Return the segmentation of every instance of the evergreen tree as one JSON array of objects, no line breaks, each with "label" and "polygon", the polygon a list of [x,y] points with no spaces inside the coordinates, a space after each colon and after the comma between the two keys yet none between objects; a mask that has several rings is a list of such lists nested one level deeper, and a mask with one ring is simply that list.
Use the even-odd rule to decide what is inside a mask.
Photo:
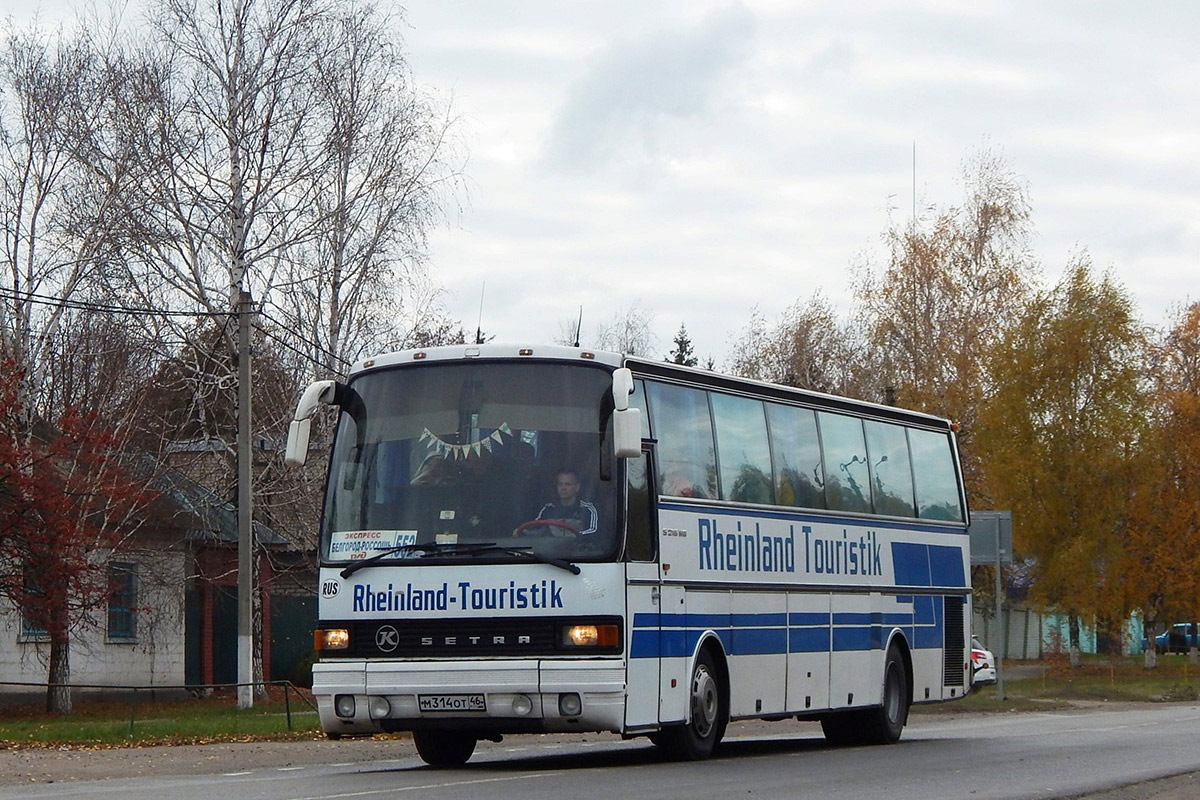
[{"label": "evergreen tree", "polygon": [[675,347],[669,354],[668,358],[669,362],[689,367],[697,367],[698,361],[694,353],[693,346],[683,323],[673,340]]}]

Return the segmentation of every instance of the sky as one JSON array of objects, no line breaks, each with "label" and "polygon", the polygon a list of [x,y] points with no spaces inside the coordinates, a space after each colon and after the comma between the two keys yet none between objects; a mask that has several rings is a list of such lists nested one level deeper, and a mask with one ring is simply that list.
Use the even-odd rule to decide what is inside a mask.
[{"label": "sky", "polygon": [[582,311],[584,345],[600,324],[635,306],[652,317],[656,355],[665,356],[683,323],[699,356],[722,365],[755,309],[769,321],[819,290],[844,317],[851,308],[850,265],[881,256],[881,236],[890,223],[906,224],[914,208],[947,207],[962,200],[961,163],[984,148],[1000,153],[1028,187],[1034,222],[1033,248],[1048,283],[1056,280],[1071,254],[1082,250],[1126,287],[1145,321],[1163,325],[1174,306],[1200,295],[1200,62],[1196,49],[1200,3],[1184,0],[1137,3],[920,0],[885,2],[647,0],[408,0],[401,31],[415,82],[452,104],[468,182],[461,209],[429,239],[430,271],[445,287],[449,315],[504,342],[549,342]]},{"label": "sky", "polygon": [[431,238],[431,262],[448,290],[450,311],[473,331],[483,295],[482,328],[502,341],[543,341],[583,310],[583,336],[635,302],[652,315],[662,356],[682,322],[700,355],[722,363],[756,307],[768,321],[819,289],[843,315],[851,308],[850,264],[877,254],[890,218],[904,225],[917,207],[953,205],[962,199],[961,162],[984,147],[997,151],[1027,183],[1033,210],[1034,248],[1048,282],[1056,280],[1071,254],[1085,247],[1097,269],[1109,269],[1131,294],[1144,320],[1161,325],[1174,304],[1199,297],[1200,259],[1200,2],[801,2],[797,0],[542,2],[411,0],[404,35],[415,79],[451,97],[464,123],[470,196],[461,217]]}]

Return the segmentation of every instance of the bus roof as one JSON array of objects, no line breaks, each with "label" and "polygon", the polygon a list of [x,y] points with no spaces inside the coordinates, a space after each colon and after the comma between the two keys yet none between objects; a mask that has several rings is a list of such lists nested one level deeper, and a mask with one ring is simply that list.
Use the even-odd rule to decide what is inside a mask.
[{"label": "bus roof", "polygon": [[746,394],[773,398],[831,410],[890,419],[947,430],[952,424],[945,418],[917,411],[751,379],[737,377],[637,356],[625,356],[616,353],[552,344],[524,345],[520,344],[488,343],[479,345],[465,344],[406,350],[383,354],[356,362],[348,372],[353,377],[366,371],[412,365],[416,363],[474,360],[490,360],[581,361],[605,365],[611,368],[627,366],[637,374]]}]

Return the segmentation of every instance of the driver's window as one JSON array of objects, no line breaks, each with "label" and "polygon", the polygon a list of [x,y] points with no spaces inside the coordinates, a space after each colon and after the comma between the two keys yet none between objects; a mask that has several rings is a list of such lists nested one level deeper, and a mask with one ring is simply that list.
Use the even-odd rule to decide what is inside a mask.
[{"label": "driver's window", "polygon": [[648,465],[650,454],[644,451],[639,458],[627,460],[627,494],[626,559],[630,561],[655,561],[655,533],[653,499],[650,484],[651,471]]}]

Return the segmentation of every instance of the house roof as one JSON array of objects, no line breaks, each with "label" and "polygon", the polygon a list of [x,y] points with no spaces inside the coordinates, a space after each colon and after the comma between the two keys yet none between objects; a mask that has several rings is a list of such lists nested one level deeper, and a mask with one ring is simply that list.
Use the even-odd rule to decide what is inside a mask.
[{"label": "house roof", "polygon": [[[155,478],[155,488],[174,504],[184,519],[183,527],[187,529],[186,538],[192,542],[238,543],[238,517],[236,507],[212,491],[176,470],[168,470]],[[294,548],[294,544],[265,525],[256,521],[253,524],[253,533],[258,544],[266,546],[278,546]]]}]

